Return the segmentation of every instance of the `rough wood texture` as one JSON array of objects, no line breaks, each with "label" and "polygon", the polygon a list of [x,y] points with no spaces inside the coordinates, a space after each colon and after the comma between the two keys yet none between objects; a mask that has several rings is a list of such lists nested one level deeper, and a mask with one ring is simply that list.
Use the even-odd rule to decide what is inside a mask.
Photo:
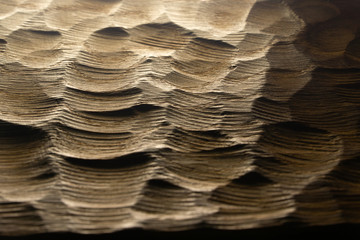
[{"label": "rough wood texture", "polygon": [[0,234],[11,235],[63,231],[86,233],[101,233],[136,227],[161,230],[177,230],[207,226],[224,229],[242,229],[278,225],[288,221],[317,225],[341,223],[360,223],[360,110],[360,0],[201,0],[196,1],[176,0],[0,0]]}]

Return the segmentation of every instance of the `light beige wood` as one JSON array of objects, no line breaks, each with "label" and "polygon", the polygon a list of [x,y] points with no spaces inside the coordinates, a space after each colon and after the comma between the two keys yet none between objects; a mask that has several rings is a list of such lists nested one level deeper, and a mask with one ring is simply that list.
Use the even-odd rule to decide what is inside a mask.
[{"label": "light beige wood", "polygon": [[87,234],[112,232],[135,227],[160,230],[181,230],[205,226],[231,230],[274,226],[291,221],[313,225],[324,225],[342,223],[360,223],[360,127],[360,84],[360,1],[347,0],[68,0],[0,0],[0,235],[15,235],[67,231]]}]

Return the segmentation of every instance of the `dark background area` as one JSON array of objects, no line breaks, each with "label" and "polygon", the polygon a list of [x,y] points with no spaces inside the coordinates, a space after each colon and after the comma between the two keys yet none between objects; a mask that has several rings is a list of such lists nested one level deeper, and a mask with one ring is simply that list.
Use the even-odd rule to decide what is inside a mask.
[{"label": "dark background area", "polygon": [[203,229],[173,232],[166,232],[150,231],[138,229],[125,230],[109,234],[89,235],[85,235],[70,233],[53,233],[32,235],[28,236],[8,237],[0,237],[1,240],[26,240],[30,239],[43,240],[86,240],[97,240],[138,239],[184,239],[188,238],[207,239],[287,239],[291,240],[304,239],[324,239],[332,237],[334,239],[356,239],[360,240],[360,224],[343,224],[327,226],[306,227],[288,224],[283,226],[257,229],[243,230],[237,230],[233,231],[227,230]]}]

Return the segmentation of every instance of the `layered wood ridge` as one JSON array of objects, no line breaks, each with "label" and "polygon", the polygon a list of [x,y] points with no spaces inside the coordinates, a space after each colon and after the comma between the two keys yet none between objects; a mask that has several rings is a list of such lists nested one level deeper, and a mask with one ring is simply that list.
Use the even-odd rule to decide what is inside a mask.
[{"label": "layered wood ridge", "polygon": [[360,35],[359,2],[336,0],[201,0],[197,1],[135,0],[13,0],[0,3],[0,234],[9,235],[65,231],[84,233],[102,233],[137,227],[160,230],[179,230],[206,226],[223,229],[243,229],[277,225],[290,221],[315,225],[342,223],[360,223],[360,127]]}]

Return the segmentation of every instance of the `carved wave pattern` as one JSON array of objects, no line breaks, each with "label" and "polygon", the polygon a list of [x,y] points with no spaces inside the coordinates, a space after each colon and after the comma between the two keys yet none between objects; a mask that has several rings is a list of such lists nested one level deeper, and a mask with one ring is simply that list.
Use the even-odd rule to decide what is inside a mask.
[{"label": "carved wave pattern", "polygon": [[278,225],[291,221],[313,225],[323,225],[339,223],[360,223],[360,136],[359,131],[360,109],[360,20],[358,13],[360,6],[357,1],[297,0],[201,0],[195,1],[171,0],[70,0],[22,0],[0,2],[0,234],[9,235],[66,231],[82,233],[102,233],[137,227],[160,230],[180,230],[207,226],[222,229],[244,229]]}]

